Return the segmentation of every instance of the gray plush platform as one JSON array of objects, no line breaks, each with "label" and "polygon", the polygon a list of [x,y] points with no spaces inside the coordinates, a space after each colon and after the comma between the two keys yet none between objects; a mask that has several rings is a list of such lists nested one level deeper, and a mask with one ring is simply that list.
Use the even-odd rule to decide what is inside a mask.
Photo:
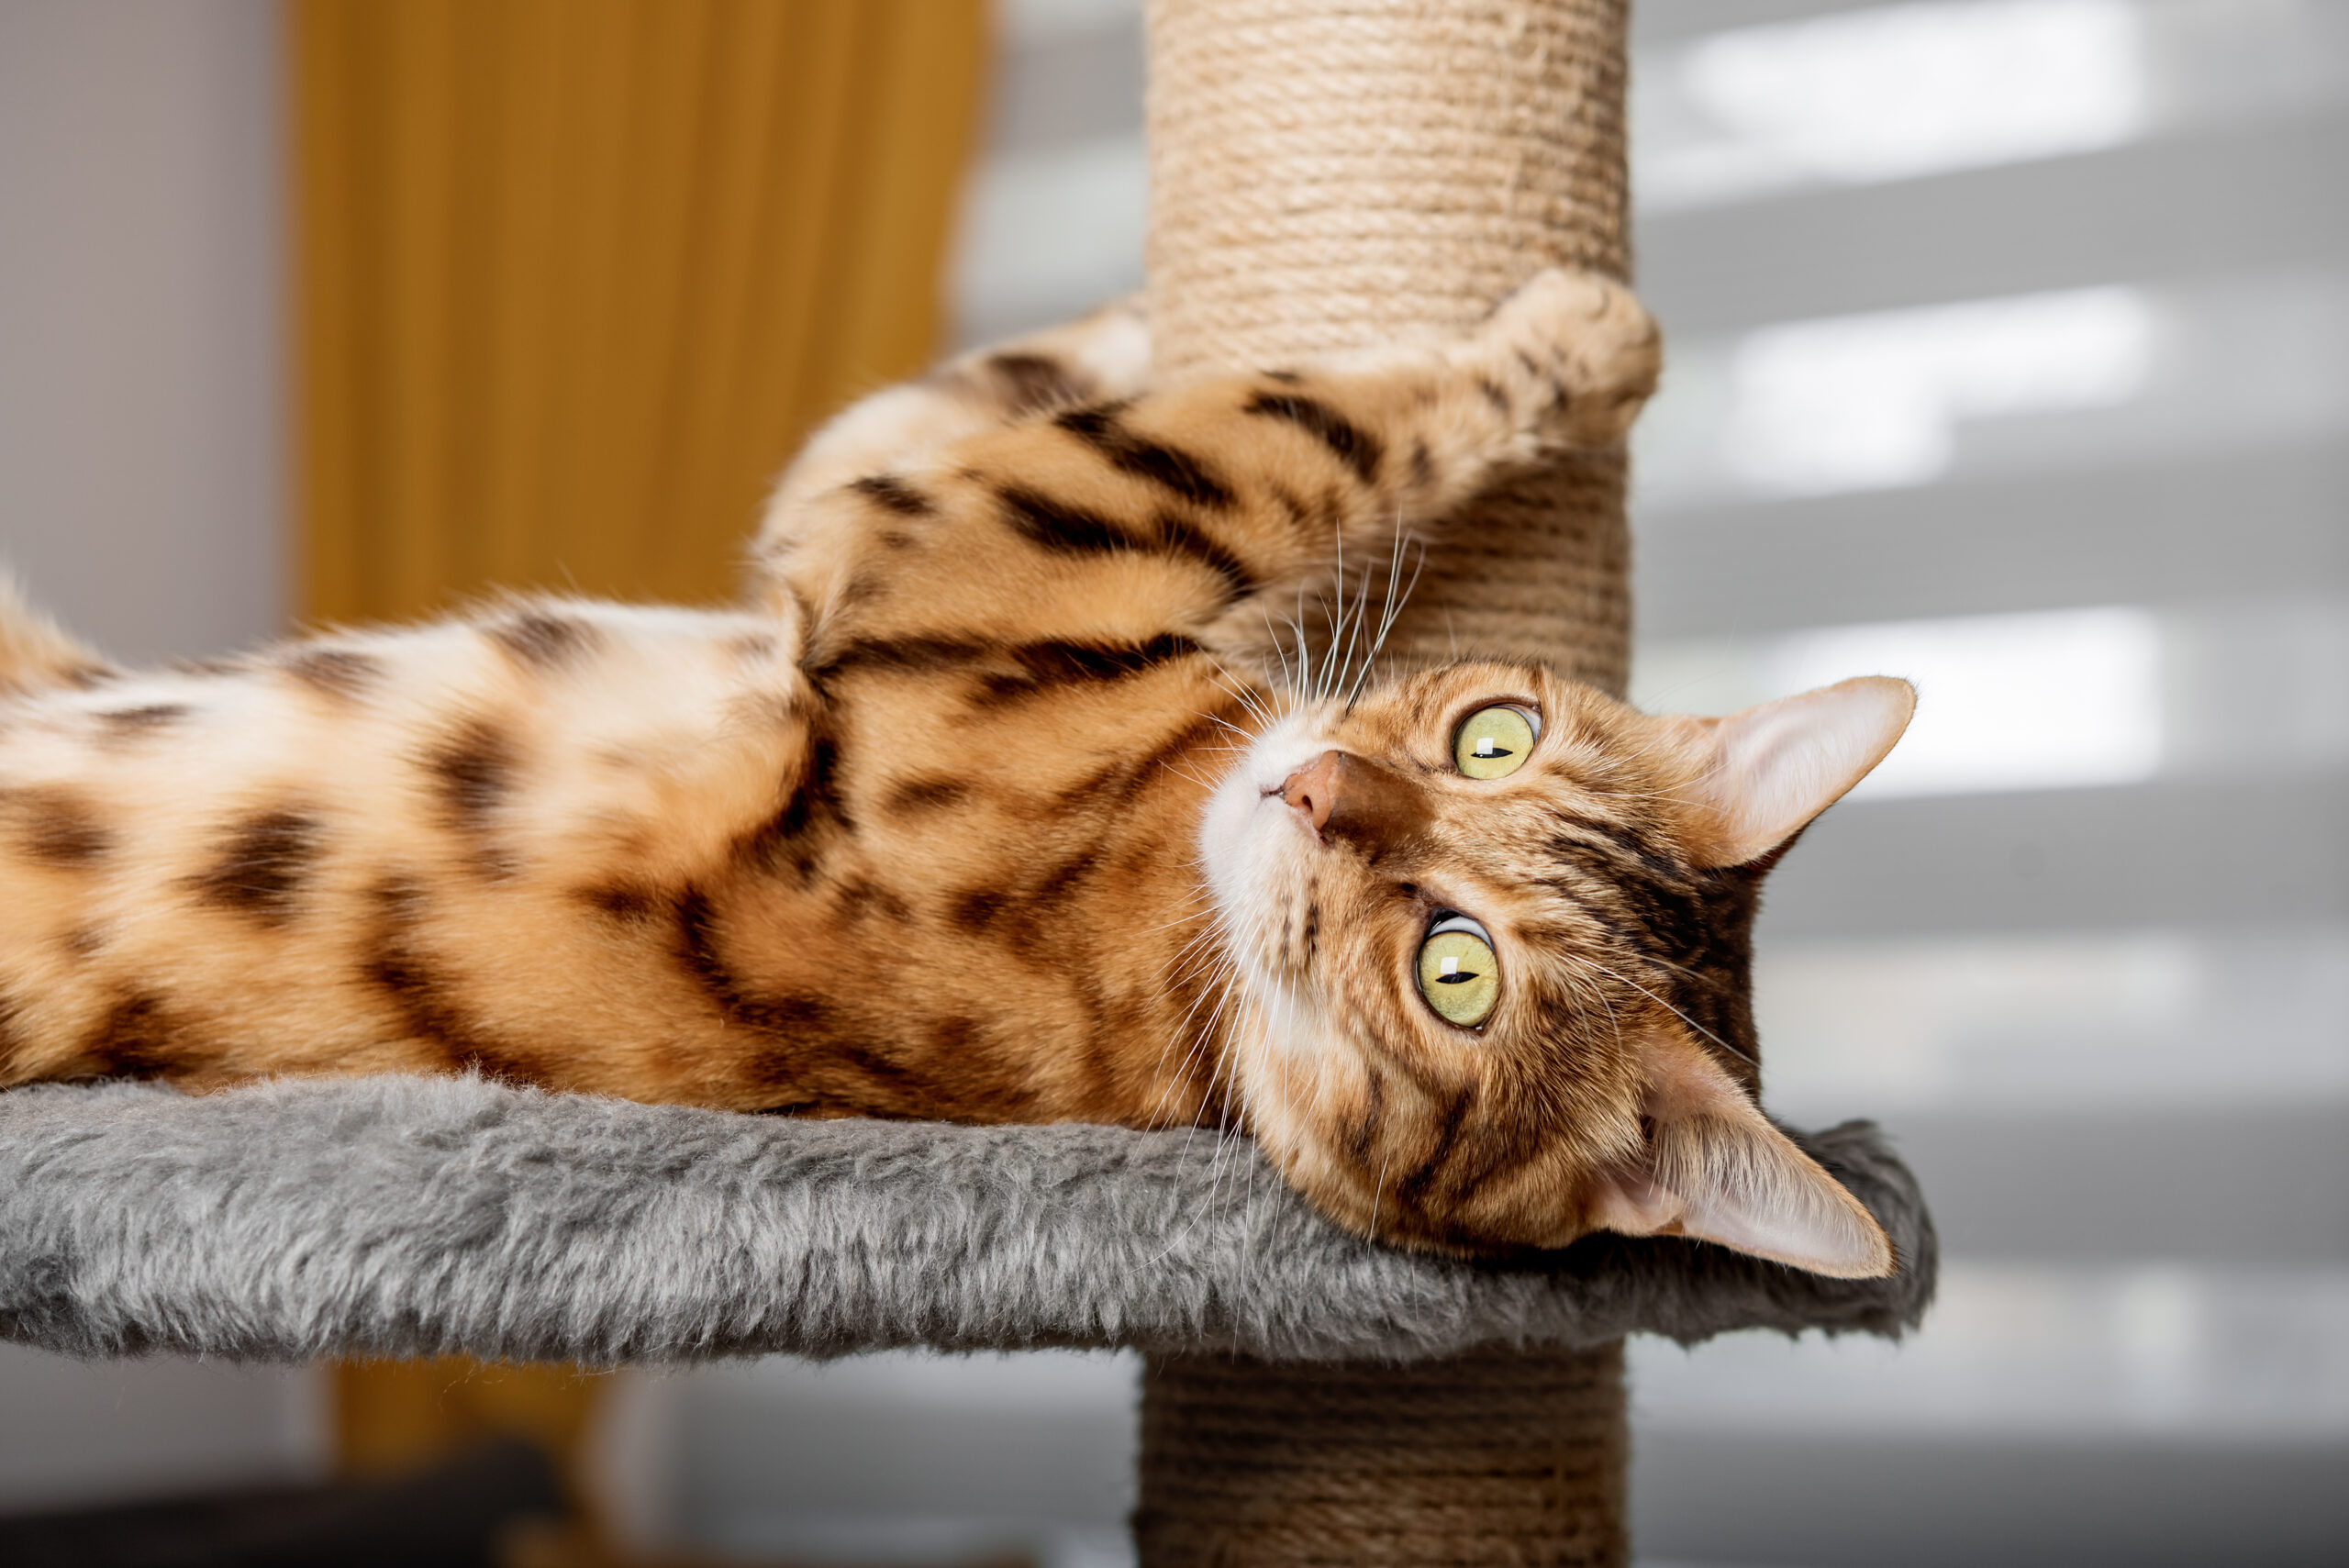
[{"label": "gray plush platform", "polygon": [[1586,1344],[1643,1329],[1690,1340],[1746,1326],[1896,1334],[1917,1321],[1931,1296],[1938,1258],[1917,1184],[1868,1123],[1799,1139],[1886,1223],[1904,1265],[1888,1282],[1832,1282],[1689,1242],[1597,1240],[1512,1265],[1469,1265],[1374,1247],[1322,1222],[1240,1143],[1218,1157],[1212,1138],[1073,1126],[992,1129],[913,1123],[788,1121],[530,1092],[474,1080],[385,1078],[262,1084],[200,1099],[139,1084],[36,1088],[0,1094],[0,1337],[83,1355],[167,1351],[253,1360],[443,1353],[610,1364],[782,1351],[821,1356],[912,1344],[951,1349],[1097,1346],[1234,1351],[1277,1358],[1418,1358],[1493,1342]]}]

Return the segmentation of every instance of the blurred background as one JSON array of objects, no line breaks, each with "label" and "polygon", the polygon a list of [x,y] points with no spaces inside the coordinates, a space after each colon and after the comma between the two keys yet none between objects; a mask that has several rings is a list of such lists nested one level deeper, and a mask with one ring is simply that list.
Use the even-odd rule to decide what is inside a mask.
[{"label": "blurred background", "polygon": [[[1949,1254],[1940,1306],[1906,1345],[1751,1337],[1633,1347],[1635,1541],[1647,1564],[2313,1563],[2349,1561],[2349,6],[2335,0],[1636,0],[1633,82],[1639,282],[1670,334],[1666,388],[1640,429],[1634,499],[1642,702],[1714,712],[1868,669],[1913,675],[1924,704],[1902,751],[1774,877],[1757,981],[1771,1108],[1796,1123],[1884,1119],[1926,1183]],[[69,623],[131,659],[207,655],[316,618],[412,615],[495,581],[693,599],[722,594],[761,490],[813,418],[943,349],[1052,320],[1139,284],[1145,213],[1140,0],[0,0],[0,552]],[[779,1362],[589,1380],[551,1370],[82,1365],[0,1346],[0,1511],[16,1515],[398,1471],[489,1431],[535,1433],[619,1540],[673,1555],[820,1563],[1123,1562],[1136,1367],[1111,1355]]]}]

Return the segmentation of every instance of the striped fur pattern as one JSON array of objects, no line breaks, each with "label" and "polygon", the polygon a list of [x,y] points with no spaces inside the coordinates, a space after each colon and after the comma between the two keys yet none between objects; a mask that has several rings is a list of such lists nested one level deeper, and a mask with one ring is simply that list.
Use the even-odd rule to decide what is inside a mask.
[{"label": "striped fur pattern", "polygon": [[[1641,1159],[1645,1039],[1698,1037],[1752,1089],[1743,948],[1754,873],[1704,865],[1705,816],[1675,806],[1712,763],[1702,743],[1536,667],[1475,662],[1341,693],[1278,674],[1275,627],[1345,559],[1390,558],[1403,537],[1441,550],[1441,518],[1500,470],[1553,447],[1616,442],[1654,381],[1656,335],[1631,295],[1602,279],[1548,273],[1470,336],[1316,369],[1150,386],[1144,325],[1122,307],[875,395],[821,432],[780,486],[754,549],[748,602],[726,612],[518,598],[421,628],[332,630],[206,668],[118,675],[12,605],[0,656],[0,1081],[160,1077],[197,1090],[270,1074],[472,1071],[563,1089],[774,1114],[1194,1126],[1251,1130],[1307,1195],[1355,1229],[1439,1248],[1559,1242],[1598,1223],[1591,1176]],[[1514,953],[1507,1003],[1475,1040],[1433,1017],[1408,985],[1408,955],[1436,906],[1475,909]],[[1379,808],[1267,846],[1224,818],[1278,792],[1257,775],[1336,746],[1373,761],[1386,791]],[[1500,698],[1531,705],[1546,721],[1539,763],[1499,790],[1450,772],[1447,737],[1464,708]]]}]

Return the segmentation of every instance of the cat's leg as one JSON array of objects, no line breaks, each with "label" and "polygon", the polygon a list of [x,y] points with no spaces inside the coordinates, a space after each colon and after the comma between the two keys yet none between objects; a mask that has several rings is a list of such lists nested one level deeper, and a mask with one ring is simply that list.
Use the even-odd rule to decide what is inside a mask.
[{"label": "cat's leg", "polygon": [[1657,383],[1662,346],[1656,325],[1627,285],[1598,273],[1551,269],[1530,280],[1474,329],[1449,341],[1397,343],[1322,361],[1286,395],[1252,390],[1241,408],[1256,417],[1291,423],[1290,462],[1305,472],[1308,457],[1321,457],[1319,489],[1265,481],[1278,506],[1250,511],[1259,544],[1272,546],[1263,588],[1218,615],[1198,639],[1224,657],[1260,661],[1294,635],[1291,618],[1324,594],[1353,599],[1366,573],[1400,581],[1418,569],[1405,559],[1412,546],[1440,551],[1458,513],[1499,473],[1560,450],[1603,450],[1620,443]]},{"label": "cat's leg", "polygon": [[885,475],[895,467],[918,463],[950,443],[1044,412],[1085,402],[1129,397],[1143,390],[1151,372],[1150,339],[1140,296],[1128,296],[1070,322],[957,357],[915,381],[890,386],[860,401],[825,425],[807,442],[780,481],[763,518],[759,543],[792,533],[808,498],[845,484]]},{"label": "cat's leg", "polygon": [[1258,658],[1300,593],[1324,589],[1338,561],[1385,557],[1403,533],[1440,547],[1443,521],[1497,472],[1558,447],[1601,447],[1618,441],[1655,381],[1659,353],[1654,325],[1621,284],[1581,273],[1548,272],[1528,284],[1475,330],[1453,341],[1358,356],[1330,370],[1202,379],[1129,400],[1083,405],[948,445],[929,459],[810,496],[799,528],[766,559],[777,592],[790,595],[815,632],[810,660],[818,666],[851,645],[941,648],[1081,641],[1091,647],[1202,646],[1218,654]]},{"label": "cat's leg", "polygon": [[1656,384],[1661,335],[1629,287],[1598,273],[1551,269],[1530,280],[1474,329],[1448,340],[1398,342],[1330,359],[1297,375],[1267,375],[1248,390],[1234,418],[1204,400],[1197,411],[1209,417],[1194,444],[1210,446],[1216,423],[1244,439],[1264,426],[1288,427],[1276,437],[1286,450],[1258,459],[1259,484],[1275,504],[1243,511],[1264,582],[1202,628],[1198,639],[1226,657],[1260,658],[1278,645],[1299,602],[1335,590],[1350,597],[1359,569],[1398,569],[1408,545],[1439,551],[1456,514],[1499,473],[1560,450],[1602,450],[1619,443]]}]

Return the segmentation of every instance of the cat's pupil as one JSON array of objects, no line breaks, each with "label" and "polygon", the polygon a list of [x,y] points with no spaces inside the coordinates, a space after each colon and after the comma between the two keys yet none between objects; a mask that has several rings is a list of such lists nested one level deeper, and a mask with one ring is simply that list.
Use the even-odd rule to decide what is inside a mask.
[{"label": "cat's pupil", "polygon": [[1445,956],[1440,960],[1439,984],[1463,984],[1479,978],[1479,972],[1462,972],[1459,967],[1459,959],[1455,956]]}]

